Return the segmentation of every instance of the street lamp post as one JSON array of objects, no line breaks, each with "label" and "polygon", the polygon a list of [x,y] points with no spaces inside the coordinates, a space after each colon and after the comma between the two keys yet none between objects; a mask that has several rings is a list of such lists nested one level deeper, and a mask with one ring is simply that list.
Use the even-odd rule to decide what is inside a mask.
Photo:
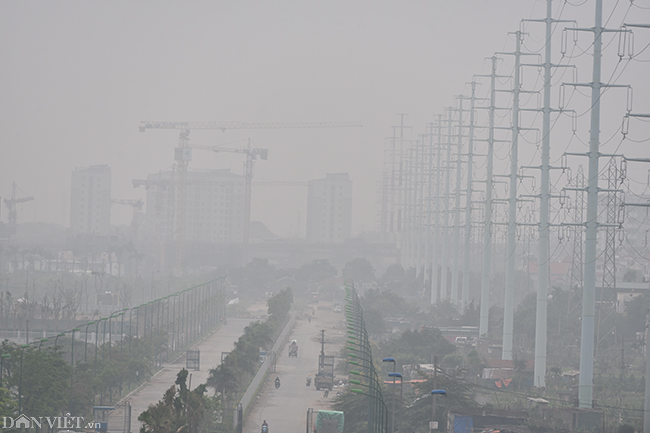
[{"label": "street lamp post", "polygon": [[74,336],[75,332],[80,331],[78,328],[74,328],[71,332],[72,332],[71,353],[71,378],[70,387],[71,385],[70,392],[70,399],[72,399],[73,391],[72,393],[73,388],[74,374]]},{"label": "street lamp post", "polygon": [[120,343],[120,351],[122,354],[123,350],[123,346],[124,330],[124,317],[127,310],[128,312],[128,308],[125,308],[119,315],[121,316]]},{"label": "street lamp post", "polygon": [[58,343],[58,338],[66,335],[64,334],[66,333],[61,333],[57,335],[55,339],[55,348],[57,347]]},{"label": "street lamp post", "polygon": [[[400,382],[400,408],[401,406],[403,391],[403,378],[401,373],[397,372],[393,372],[388,374],[389,377],[392,377],[393,381],[392,383],[393,391],[393,396],[394,398],[395,392],[395,377],[399,378]],[[394,433],[395,429],[394,427],[395,425],[395,403],[393,398],[393,411],[392,416],[393,416],[392,423],[392,432]]]},{"label": "street lamp post", "polygon": [[49,341],[49,339],[47,338],[42,338],[39,343],[38,351],[39,349],[39,352],[43,343]]},{"label": "street lamp post", "polygon": [[432,399],[432,420],[430,426],[430,430],[437,430],[437,422],[435,421],[436,417],[436,399],[437,395],[446,395],[446,391],[441,389],[435,389],[431,391]]},{"label": "street lamp post", "polygon": [[[395,433],[395,387],[394,389],[395,381],[395,376],[393,376],[393,385],[391,390],[392,398],[391,397],[392,402],[391,419],[391,433]],[[385,358],[381,361],[384,362],[389,362],[393,364],[393,373],[395,373],[396,369],[396,362],[394,358],[390,357],[389,358]],[[390,373],[389,376],[391,376]]]},{"label": "street lamp post", "polygon": [[3,368],[4,360],[10,358],[11,358],[11,354],[4,354],[0,356],[0,387],[2,386]]},{"label": "street lamp post", "polygon": [[96,378],[97,368],[98,348],[98,331],[99,325],[104,318],[100,318],[96,323],[95,344],[95,352],[94,371],[94,375]]},{"label": "street lamp post", "polygon": [[84,364],[87,360],[87,347],[88,329],[89,325],[97,323],[95,321],[91,321],[86,324],[85,336],[84,355]]},{"label": "street lamp post", "polygon": [[26,344],[21,346],[21,356],[20,367],[19,388],[18,392],[19,394],[19,405],[18,414],[22,413],[22,384],[23,370],[24,350],[30,346]]}]

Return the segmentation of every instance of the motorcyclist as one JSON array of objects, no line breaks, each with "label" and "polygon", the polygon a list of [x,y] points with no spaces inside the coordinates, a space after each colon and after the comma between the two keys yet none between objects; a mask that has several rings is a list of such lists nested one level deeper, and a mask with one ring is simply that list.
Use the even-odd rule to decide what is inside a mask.
[{"label": "motorcyclist", "polygon": [[306,379],[306,385],[309,386],[310,386],[311,382],[311,375],[310,373]]},{"label": "motorcyclist", "polygon": [[266,421],[267,420],[263,420],[262,427],[262,432],[267,433],[268,431],[268,425]]},{"label": "motorcyclist", "polygon": [[280,381],[279,377],[276,377],[275,382],[276,389],[277,388],[281,387],[280,386]]}]

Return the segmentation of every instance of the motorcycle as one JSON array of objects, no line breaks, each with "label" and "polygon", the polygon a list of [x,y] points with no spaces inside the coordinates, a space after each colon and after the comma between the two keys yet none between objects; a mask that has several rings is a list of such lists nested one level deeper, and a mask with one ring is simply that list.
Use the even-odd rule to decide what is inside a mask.
[{"label": "motorcycle", "polygon": [[280,386],[280,382],[279,378],[276,378],[275,383],[275,387],[277,390]]},{"label": "motorcycle", "polygon": [[261,429],[261,433],[268,433],[269,429],[268,431],[268,425],[262,425]]}]

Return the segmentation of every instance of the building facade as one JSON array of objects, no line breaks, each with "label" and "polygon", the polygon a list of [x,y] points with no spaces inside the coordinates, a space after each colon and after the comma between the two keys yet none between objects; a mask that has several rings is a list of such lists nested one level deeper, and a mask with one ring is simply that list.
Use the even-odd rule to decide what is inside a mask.
[{"label": "building facade", "polygon": [[351,237],[352,205],[352,183],[348,173],[328,173],[325,178],[309,181],[308,194],[307,227],[307,241],[321,243],[340,243]]},{"label": "building facade", "polygon": [[[185,241],[192,243],[242,243],[244,234],[245,202],[245,180],[243,176],[234,174],[227,170],[209,170],[205,171],[188,171],[185,192]],[[146,201],[146,224],[149,235],[160,242],[165,242],[174,239],[177,194],[175,178],[172,170],[147,176],[148,187]]]},{"label": "building facade", "polygon": [[111,183],[111,171],[109,165],[95,165],[84,168],[77,168],[72,172],[70,226],[73,236],[80,235],[108,236],[110,232]]}]

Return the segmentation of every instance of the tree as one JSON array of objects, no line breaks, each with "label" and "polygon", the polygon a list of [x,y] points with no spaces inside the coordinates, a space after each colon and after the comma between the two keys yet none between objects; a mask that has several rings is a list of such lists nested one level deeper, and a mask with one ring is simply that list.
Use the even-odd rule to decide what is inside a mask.
[{"label": "tree", "polygon": [[295,277],[298,280],[304,282],[310,282],[314,283],[336,276],[338,273],[337,269],[329,263],[328,259],[316,259],[310,263],[302,266],[297,270]]},{"label": "tree", "polygon": [[433,355],[438,356],[442,359],[443,356],[451,354],[455,352],[456,346],[443,337],[441,331],[436,328],[425,328],[420,331],[412,331],[408,330],[397,336],[392,337],[379,345],[381,356],[394,357],[397,361],[398,365],[417,363],[430,363]]},{"label": "tree", "polygon": [[361,299],[361,304],[364,311],[364,318],[367,331],[372,334],[384,333],[388,331],[385,317],[407,317],[415,315],[415,308],[411,307],[404,299],[395,293],[389,290],[372,289],[367,291]]},{"label": "tree", "polygon": [[345,278],[349,278],[355,282],[363,284],[375,281],[375,270],[370,262],[364,258],[356,258],[345,264],[341,274]]},{"label": "tree", "polygon": [[39,351],[32,348],[22,349],[5,341],[2,345],[2,353],[11,353],[10,361],[12,374],[8,381],[11,388],[17,392],[20,385],[20,362],[23,355],[22,378],[22,413],[28,416],[57,416],[68,406],[69,398],[71,368],[63,358],[61,352],[54,348],[43,349]]},{"label": "tree", "polygon": [[175,383],[164,394],[162,400],[155,404],[150,405],[148,409],[140,414],[137,419],[143,423],[140,433],[177,433],[181,431],[194,432],[205,429],[199,428],[206,421],[205,412],[206,399],[204,395],[206,391],[206,385],[201,385],[190,392],[186,384],[189,373],[186,369],[182,369],[177,375]]},{"label": "tree", "polygon": [[[268,313],[271,317],[269,318],[271,322],[275,320],[283,319],[288,313],[293,302],[293,293],[291,288],[286,288],[276,295],[270,298],[267,302]],[[270,326],[275,326],[275,323],[271,323]]]},{"label": "tree", "polygon": [[417,278],[415,269],[404,270],[400,265],[395,264],[388,267],[384,274],[379,278],[378,283],[381,288],[385,290],[389,290],[404,295],[415,295],[421,286],[420,282]]}]

